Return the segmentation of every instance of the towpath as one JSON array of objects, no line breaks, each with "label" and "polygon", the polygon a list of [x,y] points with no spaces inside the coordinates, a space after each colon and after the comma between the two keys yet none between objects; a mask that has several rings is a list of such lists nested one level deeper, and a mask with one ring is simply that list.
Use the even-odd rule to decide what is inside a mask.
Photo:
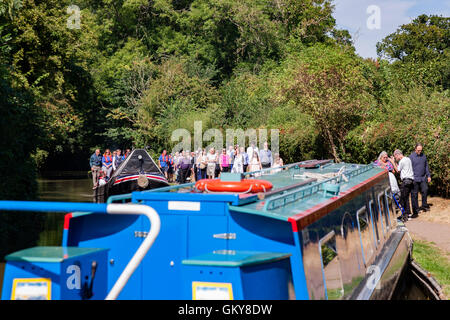
[{"label": "towpath", "polygon": [[[412,235],[412,236],[429,242],[433,242],[436,246],[443,250],[447,253],[447,259],[450,259],[450,199],[445,199],[437,197],[429,197],[428,201],[431,207],[430,211],[420,213],[418,218],[407,221],[406,226]],[[419,204],[421,203],[419,195]]]}]

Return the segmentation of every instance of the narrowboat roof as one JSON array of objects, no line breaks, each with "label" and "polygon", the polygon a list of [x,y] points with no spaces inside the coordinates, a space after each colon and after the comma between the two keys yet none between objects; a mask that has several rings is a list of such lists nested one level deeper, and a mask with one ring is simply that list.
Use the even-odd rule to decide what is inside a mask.
[{"label": "narrowboat roof", "polygon": [[[352,198],[380,179],[387,178],[386,170],[371,165],[342,163],[334,163],[329,160],[309,160],[293,164],[278,168],[264,169],[254,178],[268,180],[273,184],[273,188],[268,192],[257,194],[215,193],[201,193],[195,189],[194,183],[156,189],[133,194],[134,200],[149,199],[156,199],[192,201],[221,201],[230,201],[229,209],[232,211],[258,215],[280,220],[294,222],[302,219],[310,213],[323,210],[322,215],[334,207],[331,203],[348,196]],[[255,173],[244,173],[248,177]],[[340,206],[336,202],[336,207]]]},{"label": "narrowboat roof", "polygon": [[103,248],[93,248],[71,247],[43,246],[34,247],[21,250],[8,255],[5,258],[6,261],[17,261],[40,262],[61,262],[67,259],[72,258],[76,258],[88,254],[101,251],[107,250]]},{"label": "narrowboat roof", "polygon": [[[139,173],[154,174],[163,175],[162,173],[152,158],[145,149],[134,149],[130,154],[121,164],[113,174],[111,177],[111,180],[115,180],[119,176],[134,175]],[[141,158],[144,161],[140,161]]]},{"label": "narrowboat roof", "polygon": [[366,181],[384,171],[371,165],[340,164],[333,164],[322,169],[306,169],[301,172],[292,168],[272,175],[262,176],[262,178],[272,182],[274,186],[274,190],[300,182],[310,182],[303,186],[289,190],[240,206],[232,206],[232,210],[262,215],[282,220],[286,220],[300,213],[317,207],[343,195],[350,190],[361,185]]}]

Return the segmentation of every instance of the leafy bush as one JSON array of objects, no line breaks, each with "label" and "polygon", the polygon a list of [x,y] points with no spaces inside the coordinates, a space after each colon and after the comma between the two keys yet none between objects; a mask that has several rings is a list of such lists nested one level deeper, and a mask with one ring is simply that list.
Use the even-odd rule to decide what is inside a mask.
[{"label": "leafy bush", "polygon": [[277,95],[281,103],[290,103],[293,107],[293,111],[307,114],[312,118],[328,148],[330,153],[336,161],[340,161],[342,155],[346,155],[345,144],[345,138],[348,131],[357,126],[368,109],[375,101],[369,93],[371,83],[365,79],[362,72],[361,61],[352,51],[336,46],[317,45],[305,49],[297,55],[290,56],[282,66],[285,70],[278,81]]},{"label": "leafy bush", "polygon": [[351,131],[346,140],[347,150],[354,161],[366,163],[374,161],[380,152],[384,150],[391,154],[396,149],[402,150],[405,155],[409,155],[414,149],[415,145],[418,141],[424,145],[424,152],[427,156],[432,176],[431,186],[433,190],[445,196],[449,196],[450,188],[450,164],[448,156],[450,141],[450,115],[449,111],[450,99],[445,92],[434,91],[418,86],[408,90],[393,89],[390,94],[390,100],[370,119]]}]

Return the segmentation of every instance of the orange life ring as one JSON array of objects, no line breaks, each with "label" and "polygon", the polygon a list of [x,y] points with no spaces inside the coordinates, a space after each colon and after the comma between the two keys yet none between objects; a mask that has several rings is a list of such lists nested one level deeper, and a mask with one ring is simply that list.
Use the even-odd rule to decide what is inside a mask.
[{"label": "orange life ring", "polygon": [[268,191],[274,187],[272,183],[266,180],[248,179],[244,179],[240,181],[222,181],[219,179],[203,179],[198,181],[195,185],[196,189],[200,191],[213,192],[225,192],[248,193],[253,193],[264,192]]}]

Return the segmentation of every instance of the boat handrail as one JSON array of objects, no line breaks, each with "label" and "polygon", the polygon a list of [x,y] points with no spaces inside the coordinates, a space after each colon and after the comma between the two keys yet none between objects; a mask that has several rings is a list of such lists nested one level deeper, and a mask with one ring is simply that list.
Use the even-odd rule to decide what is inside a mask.
[{"label": "boat handrail", "polygon": [[121,201],[123,204],[125,201],[126,200],[131,199],[132,195],[131,193],[126,193],[128,194],[113,195],[108,197],[107,202],[105,203],[109,204],[114,203],[117,201]]},{"label": "boat handrail", "polygon": [[313,194],[324,190],[324,186],[328,184],[339,184],[343,179],[347,181],[352,178],[364,172],[371,170],[373,167],[369,165],[365,166],[359,166],[352,170],[348,171],[340,170],[339,175],[323,180],[308,186],[302,187],[293,191],[285,193],[281,195],[270,198],[265,202],[263,209],[265,211],[273,210],[277,208],[286,206],[288,204],[302,199]]},{"label": "boat handrail", "polygon": [[85,212],[101,214],[118,214],[145,215],[150,221],[150,229],[146,237],[124,269],[105,299],[108,300],[115,300],[126,284],[133,273],[139,265],[153,244],[159,233],[161,224],[159,216],[155,209],[147,205],[137,204],[119,204],[113,203],[109,204],[89,203],[52,202],[30,201],[10,201],[4,200],[0,202],[0,210],[15,211],[50,212],[57,212],[68,213],[76,211],[79,212]]},{"label": "boat handrail", "polygon": [[187,183],[175,185],[164,187],[156,188],[148,190],[140,191],[143,193],[157,192],[161,192],[170,191],[178,189],[190,187],[189,188],[195,187],[195,182],[190,182],[192,183]]},{"label": "boat handrail", "polygon": [[159,216],[155,209],[147,205],[133,204],[111,204],[107,206],[107,214],[138,214],[145,215],[150,221],[150,229],[147,234],[147,235],[142,243],[131,259],[106,297],[105,300],[115,300],[126,284],[133,273],[139,265],[156,239],[159,233],[161,224]]},{"label": "boat handrail", "polygon": [[258,197],[261,201],[262,200],[269,197],[269,196],[273,196],[277,194],[283,194],[289,191],[291,191],[295,189],[300,188],[317,181],[317,179],[315,178],[310,178],[295,184],[286,186],[284,187],[277,188],[270,191],[258,193]]},{"label": "boat handrail", "polygon": [[[290,164],[287,164],[280,167],[272,167],[250,172],[244,172],[243,175],[246,176],[255,175],[253,174],[259,173],[262,175],[268,174],[272,174],[271,172],[275,170],[286,169],[290,170],[288,169],[294,168],[297,166],[308,164],[308,163],[313,161],[314,160],[310,160],[306,161],[302,161]],[[318,162],[317,165],[322,168],[326,166],[330,165],[332,160],[328,160],[315,160]]]},{"label": "boat handrail", "polygon": [[[267,199],[262,210],[266,211],[273,210],[277,208],[286,206],[288,204],[302,199],[315,193],[319,191],[321,183],[322,182],[316,183],[309,186],[303,187],[272,198]],[[330,180],[335,178],[331,178]]]}]

